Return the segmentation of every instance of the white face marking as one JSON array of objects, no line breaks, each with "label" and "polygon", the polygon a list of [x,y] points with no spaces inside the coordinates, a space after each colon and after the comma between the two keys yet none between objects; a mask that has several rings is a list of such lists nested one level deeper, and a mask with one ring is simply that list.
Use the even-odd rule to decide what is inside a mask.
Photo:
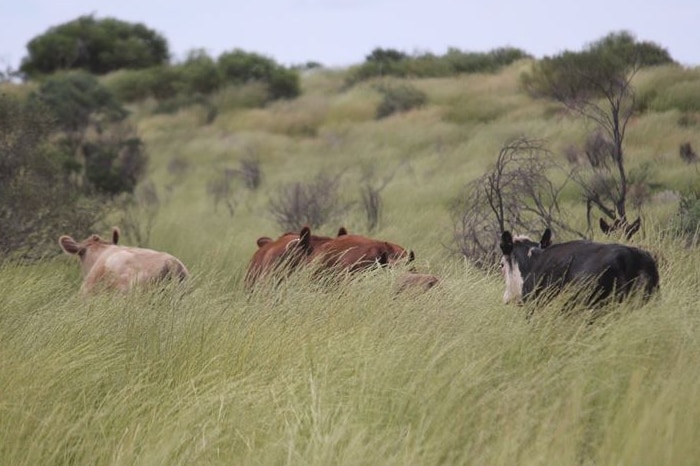
[{"label": "white face marking", "polygon": [[519,268],[515,260],[512,268],[510,264],[509,264],[505,256],[501,260],[501,266],[506,285],[503,299],[505,304],[507,304],[513,301],[520,302],[522,299],[522,293],[523,279]]}]

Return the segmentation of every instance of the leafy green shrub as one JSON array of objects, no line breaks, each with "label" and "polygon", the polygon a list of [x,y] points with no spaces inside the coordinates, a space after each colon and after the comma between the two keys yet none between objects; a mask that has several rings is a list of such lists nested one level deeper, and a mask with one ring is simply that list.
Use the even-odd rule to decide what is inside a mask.
[{"label": "leafy green shrub", "polygon": [[219,89],[222,82],[221,75],[216,63],[204,50],[194,50],[189,53],[185,61],[179,67],[181,71],[182,81],[184,87],[183,91],[188,94],[209,94]]},{"label": "leafy green shrub", "polygon": [[519,49],[511,48],[498,48],[486,53],[464,52],[451,47],[445,55],[440,56],[429,53],[411,56],[389,49],[376,49],[368,56],[363,64],[352,68],[347,72],[346,85],[353,85],[361,81],[380,76],[409,77],[441,77],[452,76],[463,73],[493,72],[520,59],[530,57],[527,53]]},{"label": "leafy green shrub", "polygon": [[83,69],[95,74],[102,74],[121,69],[140,69],[166,63],[169,58],[168,44],[164,37],[140,23],[130,23],[111,18],[98,20],[91,14],[51,28],[43,34],[32,39],[27,45],[29,54],[23,61],[19,70],[30,77],[53,73],[60,70]]},{"label": "leafy green shrub", "polygon": [[145,169],[147,159],[144,152],[143,144],[140,139],[135,137],[125,138],[118,137],[110,140],[105,138],[96,143],[90,142],[83,145],[83,152],[85,160],[85,177],[99,192],[113,196],[120,193],[132,193]]},{"label": "leafy green shrub", "polygon": [[149,78],[149,69],[142,70],[121,70],[111,74],[104,78],[102,82],[107,89],[121,102],[130,103],[140,101],[152,96],[152,85]]},{"label": "leafy green shrub", "polygon": [[273,70],[268,80],[268,84],[269,98],[273,100],[284,99],[291,99],[300,95],[301,93],[300,81],[298,73],[292,70],[279,67]]},{"label": "leafy green shrub", "polygon": [[63,152],[64,166],[70,163],[75,172],[80,172],[82,167],[76,156],[82,154],[85,160],[83,175],[88,186],[93,187],[97,192],[111,195],[122,192],[132,192],[145,164],[145,157],[140,140],[134,136],[133,129],[119,124],[127,117],[127,112],[107,89],[92,75],[82,71],[76,71],[57,75],[46,80],[35,93],[30,95],[30,101],[42,105],[53,118],[59,131],[52,136],[56,149]]},{"label": "leafy green shrub", "polygon": [[105,87],[91,74],[81,71],[74,71],[53,76],[42,83],[37,92],[32,94],[32,99],[39,99],[49,109],[57,124],[64,132],[75,134],[80,138],[92,119],[96,118],[101,121],[119,121],[126,117],[127,113],[109,90]]},{"label": "leafy green shrub", "polygon": [[224,81],[228,83],[243,84],[256,81],[268,81],[273,71],[278,65],[271,59],[255,53],[246,52],[240,49],[236,49],[233,51],[224,53],[219,56],[218,61],[218,66]]},{"label": "leafy green shrub", "polygon": [[412,109],[419,108],[427,103],[427,95],[422,91],[409,84],[401,84],[397,85],[384,85],[378,86],[378,90],[383,96],[382,101],[378,104],[376,115],[378,119],[386,117],[395,113],[408,111]]},{"label": "leafy green shrub", "polygon": [[222,53],[217,61],[223,82],[241,85],[256,82],[263,82],[267,84],[269,98],[273,100],[285,98],[294,98],[301,93],[298,73],[296,70],[284,68],[271,59],[258,54],[237,49],[231,52]]},{"label": "leafy green shrub", "polygon": [[51,135],[56,129],[52,115],[39,100],[23,100],[0,93],[0,200],[0,261],[9,258],[37,259],[46,254],[56,253],[56,232],[70,231],[80,235],[87,235],[90,228],[104,213],[104,205],[97,199],[89,198],[80,183],[73,182],[76,166],[59,142],[54,141]]}]

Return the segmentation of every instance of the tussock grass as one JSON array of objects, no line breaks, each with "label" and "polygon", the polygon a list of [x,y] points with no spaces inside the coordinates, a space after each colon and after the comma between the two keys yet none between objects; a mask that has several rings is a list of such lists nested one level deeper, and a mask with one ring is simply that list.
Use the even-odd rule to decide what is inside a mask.
[{"label": "tussock grass", "polygon": [[[700,264],[697,253],[669,234],[678,199],[661,197],[644,206],[645,226],[634,242],[652,251],[659,259],[662,289],[658,297],[642,307],[632,300],[593,319],[585,308],[564,316],[558,299],[538,309],[528,321],[525,308],[502,305],[503,283],[498,272],[475,270],[447,250],[452,231],[447,204],[467,182],[483,174],[506,139],[523,134],[548,140],[555,152],[582,141],[589,126],[544,102],[529,99],[517,89],[524,61],[491,76],[411,81],[429,96],[425,108],[377,121],[373,118],[380,97],[370,82],[344,90],[342,74],[321,72],[304,75],[304,98],[253,109],[243,102],[260,98],[252,88],[251,95],[222,93],[218,118],[206,126],[197,107],[157,117],[140,107],[131,116],[152,157],[148,177],[158,188],[161,200],[148,246],[180,256],[193,275],[186,289],[79,298],[80,274],[75,259],[63,256],[33,266],[2,265],[0,273],[0,464],[317,464],[525,464],[694,464],[700,453],[697,441],[700,349],[697,291],[700,284]],[[283,183],[308,181],[320,170],[343,173],[343,197],[356,202],[366,167],[373,167],[379,179],[395,171],[395,176],[382,192],[384,215],[375,236],[415,249],[417,270],[439,275],[443,281],[429,292],[395,294],[394,283],[401,270],[377,270],[355,279],[331,284],[304,270],[278,286],[247,293],[241,282],[258,237],[281,234],[266,210],[270,194]],[[652,162],[658,191],[679,189],[697,179],[677,155],[678,145],[695,136],[677,123],[680,113],[650,111],[629,125],[626,150],[630,167]],[[264,176],[259,191],[240,190],[235,215],[216,209],[205,191],[210,176],[252,154],[259,157]],[[342,221],[352,232],[366,233],[362,212],[354,204]],[[569,193],[565,207],[574,215],[584,215],[575,195]],[[187,169],[177,176],[167,169],[174,157],[187,162]],[[334,235],[339,225],[325,225],[316,233]],[[307,135],[297,129],[306,124],[315,129]],[[495,115],[482,121],[468,116]]]},{"label": "tussock grass", "polygon": [[700,387],[692,369],[700,362],[694,292],[700,280],[698,261],[676,246],[663,243],[667,256],[662,269],[662,295],[640,309],[622,305],[590,324],[585,311],[573,316],[562,316],[556,302],[541,309],[528,321],[522,309],[500,305],[501,278],[455,264],[438,269],[444,281],[429,293],[396,295],[391,291],[396,272],[379,270],[344,284],[323,285],[302,272],[276,288],[248,294],[227,273],[228,264],[207,259],[192,265],[197,277],[186,292],[138,293],[125,297],[104,295],[85,300],[75,296],[79,278],[62,259],[38,268],[3,267],[0,274],[3,290],[0,335],[2,342],[1,456],[4,464],[86,463],[95,464],[209,463],[398,464],[477,463],[484,464],[537,464],[554,460],[559,464],[624,462],[637,464],[682,463],[699,453],[694,436],[699,412],[693,401]]}]

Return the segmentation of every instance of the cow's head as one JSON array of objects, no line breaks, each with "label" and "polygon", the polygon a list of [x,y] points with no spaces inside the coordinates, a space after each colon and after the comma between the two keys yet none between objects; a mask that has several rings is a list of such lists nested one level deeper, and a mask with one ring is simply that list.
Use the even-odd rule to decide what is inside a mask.
[{"label": "cow's head", "polygon": [[95,234],[80,242],[75,241],[71,236],[63,235],[59,238],[58,242],[61,248],[66,254],[78,256],[83,274],[87,274],[102,253],[109,247],[118,244],[120,233],[118,227],[113,227],[111,242],[103,239],[99,235]]},{"label": "cow's head", "polygon": [[607,235],[610,235],[621,231],[628,241],[634,234],[638,232],[641,226],[641,220],[639,216],[634,222],[630,223],[623,219],[617,218],[610,225],[602,218],[599,219],[599,225],[602,232]]},{"label": "cow's head", "polygon": [[509,231],[502,232],[500,247],[503,255],[500,261],[500,265],[504,278],[506,287],[503,298],[505,303],[516,302],[522,302],[522,296],[523,278],[529,273],[533,256],[539,254],[544,249],[551,245],[551,230],[546,229],[539,243],[531,240],[528,237],[520,236],[513,237]]}]

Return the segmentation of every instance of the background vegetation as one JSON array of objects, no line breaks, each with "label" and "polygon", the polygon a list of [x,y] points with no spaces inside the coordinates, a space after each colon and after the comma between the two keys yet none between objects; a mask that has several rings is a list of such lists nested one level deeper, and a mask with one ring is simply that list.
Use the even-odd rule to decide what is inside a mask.
[{"label": "background vegetation", "polygon": [[[471,73],[353,77],[355,70],[277,68],[256,54],[235,51],[222,62],[261,64],[260,73],[221,85],[221,61],[196,52],[183,63],[136,70],[120,70],[94,80],[70,73],[51,76],[72,85],[48,86],[48,80],[2,85],[1,128],[15,128],[1,133],[3,233],[20,217],[42,223],[31,235],[53,245],[61,234],[79,235],[84,227],[106,235],[109,224],[121,225],[125,244],[138,244],[174,253],[194,274],[187,291],[80,299],[80,272],[73,258],[61,256],[28,261],[9,260],[4,250],[0,272],[0,464],[696,464],[700,454],[697,442],[700,348],[696,291],[700,285],[697,241],[699,176],[694,149],[700,146],[699,70],[668,64],[640,68],[631,79],[638,100],[624,139],[627,174],[639,192],[628,201],[628,214],[643,217],[642,230],[629,240],[658,256],[662,283],[661,296],[642,308],[632,301],[591,322],[589,312],[561,316],[556,300],[527,320],[523,308],[502,306],[503,280],[495,270],[466,261],[455,238],[454,214],[471,182],[491,173],[505,143],[532,137],[561,169],[575,166],[597,126],[554,100],[531,95],[525,83],[539,62],[528,57]],[[307,214],[286,192],[323,195],[317,232],[333,236],[339,225],[401,244],[417,252],[416,268],[442,276],[441,284],[426,294],[394,294],[395,271],[375,271],[339,286],[327,287],[302,272],[276,289],[245,293],[242,278],[259,236],[278,236],[284,223]],[[127,165],[130,136],[138,137],[146,161],[132,178],[119,175],[107,179],[136,181],[118,193],[100,191],[90,179],[84,154],[118,145],[110,174]],[[33,202],[36,186],[54,186],[58,178],[81,202],[95,202],[87,226],[49,207],[64,223],[50,223]],[[48,91],[59,88],[68,97],[77,88],[89,90],[87,127],[57,127]],[[560,209],[573,229],[587,232],[586,205],[579,188],[572,182],[559,192]],[[275,68],[296,77],[299,93],[272,100],[269,87]],[[46,191],[45,198],[74,212],[69,196]],[[190,95],[203,97],[163,111],[163,101]],[[387,98],[404,99],[412,105],[392,105],[395,111],[380,115]],[[164,91],[163,95],[135,92],[125,100],[125,88]],[[565,182],[565,171],[551,173],[551,183]],[[173,86],[149,86],[154,75]],[[595,229],[587,233],[600,241],[611,241]],[[557,241],[575,236],[557,228]]]}]

